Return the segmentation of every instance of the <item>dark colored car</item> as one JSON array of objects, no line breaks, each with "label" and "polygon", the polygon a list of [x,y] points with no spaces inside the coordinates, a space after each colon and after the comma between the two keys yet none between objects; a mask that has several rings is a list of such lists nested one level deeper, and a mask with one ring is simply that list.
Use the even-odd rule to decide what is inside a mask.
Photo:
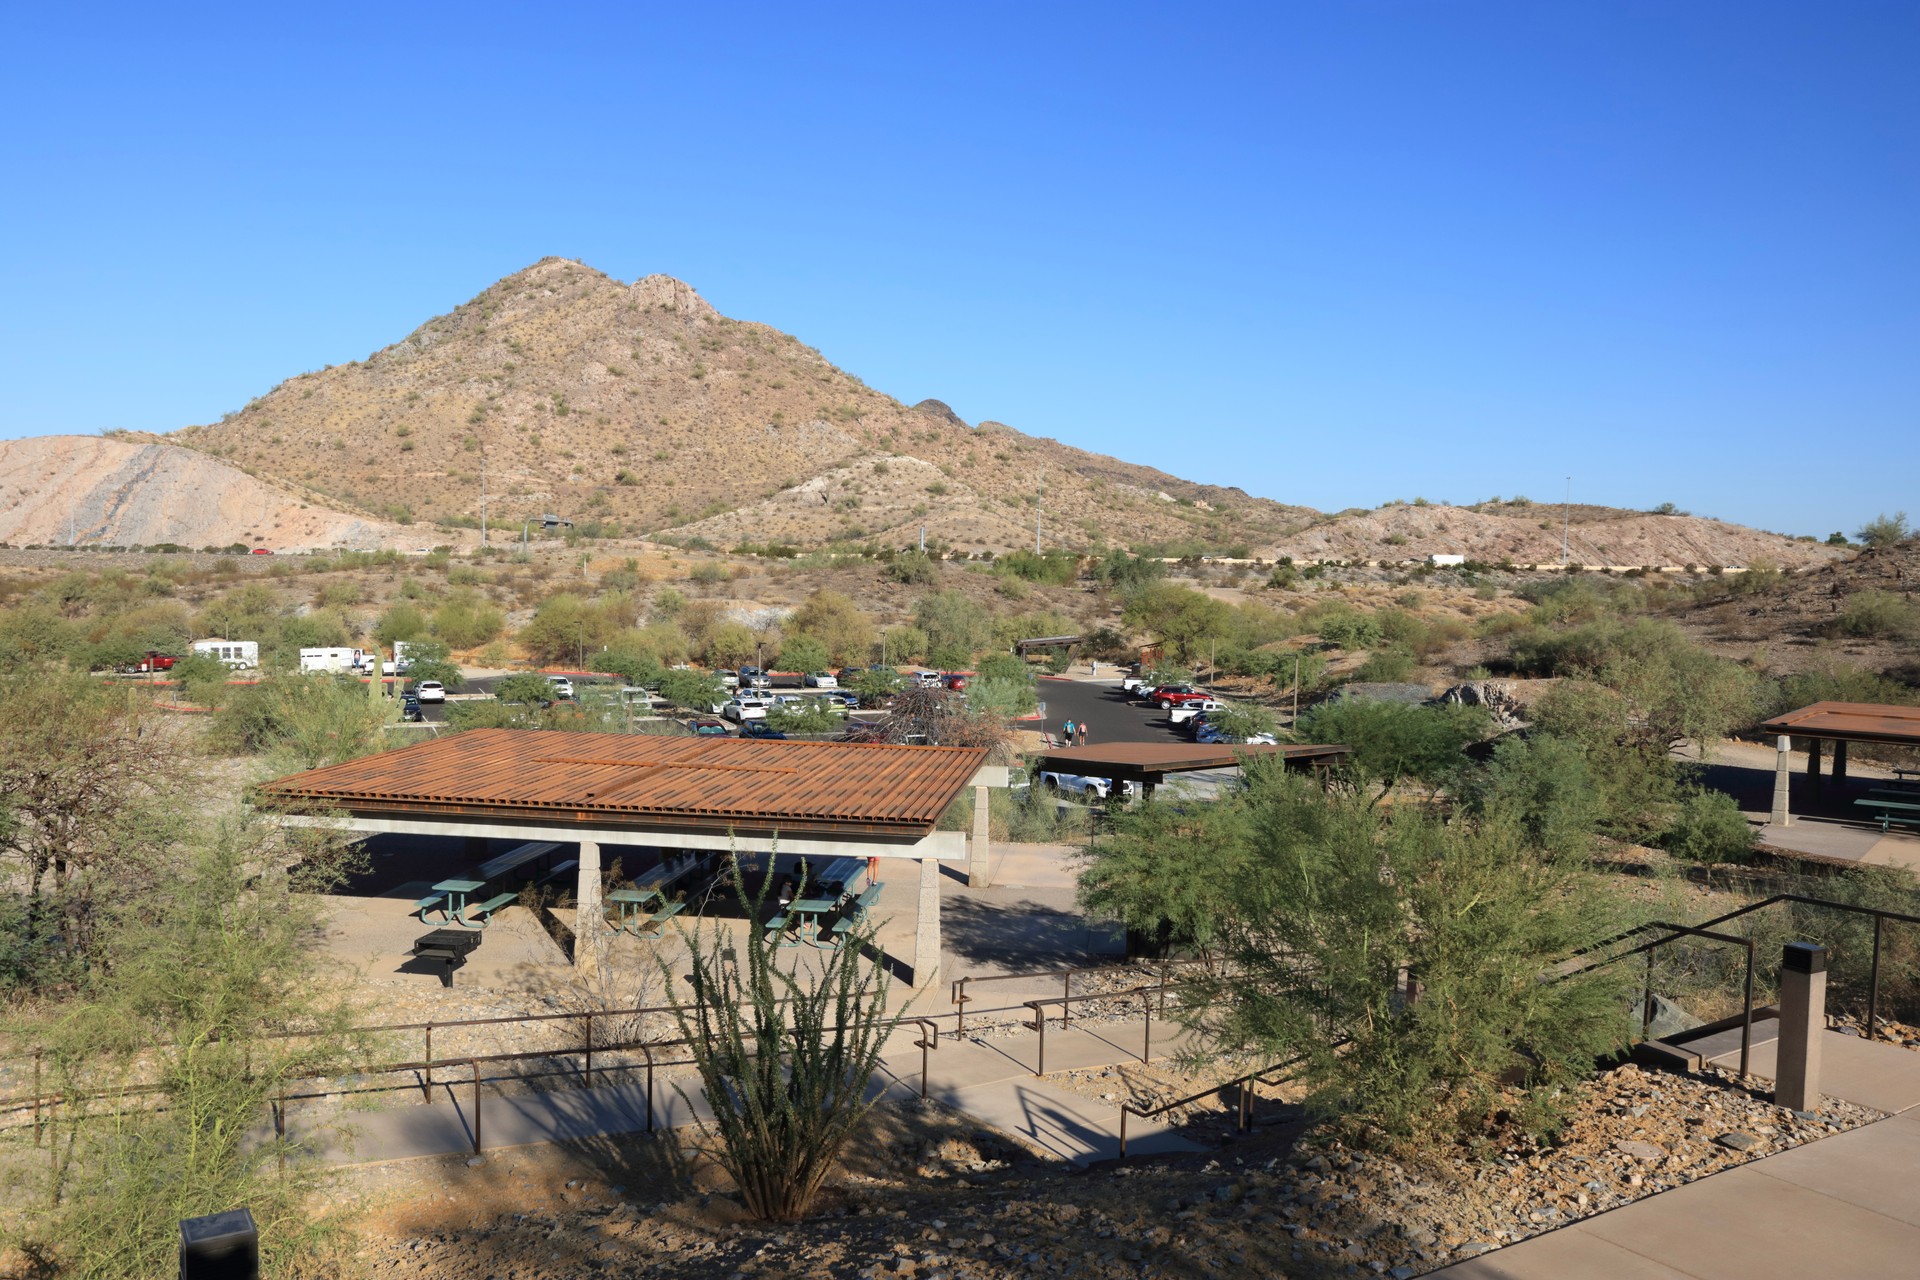
[{"label": "dark colored car", "polygon": [[786,740],[787,735],[768,726],[764,720],[747,720],[740,725],[739,736],[743,738],[778,740]]},{"label": "dark colored car", "polygon": [[712,718],[701,718],[689,722],[689,726],[696,736],[728,736],[731,730],[725,721]]},{"label": "dark colored car", "polygon": [[406,722],[424,722],[424,714],[419,696],[410,690],[401,694],[401,710],[402,720]]}]

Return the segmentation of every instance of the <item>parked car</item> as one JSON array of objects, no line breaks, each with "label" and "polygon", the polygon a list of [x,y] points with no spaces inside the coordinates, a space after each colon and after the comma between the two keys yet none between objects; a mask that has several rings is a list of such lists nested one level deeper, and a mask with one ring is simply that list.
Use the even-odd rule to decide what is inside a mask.
[{"label": "parked car", "polygon": [[446,691],[443,682],[429,680],[419,682],[415,687],[414,692],[421,703],[444,703],[446,699]]},{"label": "parked car", "polygon": [[1180,725],[1203,713],[1224,710],[1226,704],[1210,697],[1179,702],[1169,708],[1169,721],[1175,725]]},{"label": "parked car", "polygon": [[715,719],[702,717],[688,722],[688,726],[695,736],[727,736],[730,732],[729,726],[722,721]]},{"label": "parked car", "polygon": [[736,699],[725,704],[720,713],[726,719],[740,724],[750,720],[764,719],[767,714],[767,707],[757,704],[744,704]]},{"label": "parked car", "polygon": [[960,691],[964,689],[969,679],[973,673],[952,672],[950,673],[941,673],[939,680],[941,686],[952,691]]},{"label": "parked car", "polygon": [[271,555],[275,553],[270,549],[262,547],[256,547],[251,549],[250,555]]},{"label": "parked car", "polygon": [[547,680],[554,690],[555,699],[568,700],[574,699],[574,688],[569,678],[564,676],[550,675]]},{"label": "parked car", "polygon": [[1258,745],[1274,745],[1276,741],[1275,735],[1268,733],[1255,734],[1244,738],[1232,736],[1215,724],[1204,724],[1196,734],[1196,741],[1203,744]]},{"label": "parked car", "polygon": [[785,740],[788,735],[770,727],[764,720],[750,720],[742,723],[740,727],[740,737],[773,740]]},{"label": "parked car", "polygon": [[1040,785],[1052,792],[1078,796],[1082,801],[1124,799],[1131,794],[1131,783],[1124,780],[1113,782],[1107,779],[1054,771],[1042,771],[1039,776]]},{"label": "parked car", "polygon": [[737,676],[737,686],[741,688],[766,688],[770,686],[770,678],[764,670],[749,666],[745,666],[738,669]]},{"label": "parked car", "polygon": [[1186,702],[1194,702],[1211,700],[1211,695],[1188,688],[1173,687],[1165,689],[1156,689],[1152,699],[1152,704],[1163,711]]},{"label": "parked car", "polygon": [[834,689],[838,687],[838,680],[834,675],[828,672],[817,672],[807,673],[804,678],[804,687],[823,689]]},{"label": "parked car", "polygon": [[925,688],[936,688],[941,686],[941,673],[927,670],[916,670],[910,676],[909,683],[912,687]]},{"label": "parked car", "polygon": [[727,669],[720,669],[716,674],[724,688],[736,688],[741,684],[738,671]]},{"label": "parked car", "polygon": [[141,660],[128,669],[130,672],[151,673],[170,670],[178,660],[177,656],[162,654],[156,651],[148,651]]},{"label": "parked car", "polygon": [[424,721],[424,713],[419,695],[413,691],[406,691],[401,696],[401,712],[402,720],[406,722],[419,722]]}]

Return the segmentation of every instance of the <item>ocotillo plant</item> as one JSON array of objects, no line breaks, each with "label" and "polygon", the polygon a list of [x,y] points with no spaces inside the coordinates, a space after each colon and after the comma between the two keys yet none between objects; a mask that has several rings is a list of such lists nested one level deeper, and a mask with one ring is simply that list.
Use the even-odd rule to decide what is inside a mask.
[{"label": "ocotillo plant", "polygon": [[834,949],[811,952],[821,960],[810,972],[788,973],[777,966],[778,938],[760,924],[770,873],[751,894],[735,857],[729,871],[748,922],[744,942],[736,943],[722,926],[703,923],[683,933],[691,963],[692,1001],[688,1002],[669,984],[680,1033],[687,1040],[715,1118],[703,1127],[711,1155],[734,1180],[750,1212],[764,1219],[790,1221],[804,1216],[847,1140],[874,1103],[865,1095],[885,1042],[898,1019],[886,1015],[888,980],[879,967],[860,963],[873,932],[867,925],[848,932]]}]

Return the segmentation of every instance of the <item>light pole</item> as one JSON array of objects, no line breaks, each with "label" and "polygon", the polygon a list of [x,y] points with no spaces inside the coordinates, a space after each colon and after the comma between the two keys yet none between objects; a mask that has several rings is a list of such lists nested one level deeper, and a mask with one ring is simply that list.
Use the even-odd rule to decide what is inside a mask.
[{"label": "light pole", "polygon": [[1563,573],[1566,569],[1569,561],[1568,544],[1568,536],[1570,525],[1571,476],[1566,479],[1566,498],[1563,504],[1563,538],[1562,561]]}]

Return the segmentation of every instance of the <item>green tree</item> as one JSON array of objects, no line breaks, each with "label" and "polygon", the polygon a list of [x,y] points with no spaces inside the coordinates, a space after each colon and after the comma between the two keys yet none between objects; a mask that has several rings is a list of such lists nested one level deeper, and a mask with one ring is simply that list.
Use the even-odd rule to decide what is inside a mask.
[{"label": "green tree", "polygon": [[355,759],[382,749],[382,727],[398,718],[398,701],[389,698],[371,699],[363,682],[324,674],[277,674],[252,686],[235,690],[215,714],[213,739],[230,752],[259,754],[273,772],[289,773]]},{"label": "green tree", "polygon": [[972,661],[974,654],[991,642],[993,622],[984,607],[957,590],[947,590],[924,597],[915,606],[915,624],[925,635],[928,661],[943,668],[965,667]]},{"label": "green tree", "polygon": [[1907,538],[1912,532],[1907,520],[1906,513],[1902,511],[1889,515],[1884,512],[1864,524],[1855,534],[1855,539],[1870,548],[1877,549],[1892,545]]},{"label": "green tree", "polygon": [[1689,788],[1683,793],[1671,825],[1661,838],[1661,845],[1680,857],[1704,863],[1745,862],[1752,856],[1756,833],[1732,797],[1723,792],[1700,788]]},{"label": "green tree", "polygon": [[1458,705],[1425,706],[1352,698],[1325,703],[1302,714],[1295,735],[1304,742],[1347,745],[1354,750],[1345,767],[1355,775],[1390,789],[1402,780],[1411,779],[1429,786],[1442,786],[1454,779],[1465,765],[1464,746],[1485,736],[1490,722],[1483,708]]},{"label": "green tree", "polygon": [[865,706],[874,707],[881,705],[904,686],[904,679],[892,668],[883,667],[875,669],[865,669],[854,675],[851,687]]},{"label": "green tree", "polygon": [[510,704],[539,705],[554,700],[555,695],[554,686],[546,676],[531,672],[521,672],[502,677],[495,681],[493,692],[497,702]]},{"label": "green tree", "polygon": [[707,713],[714,705],[725,701],[725,691],[717,677],[706,673],[682,670],[670,670],[665,672],[660,683],[659,693],[670,702],[685,709]]},{"label": "green tree", "polygon": [[829,665],[829,657],[826,645],[814,636],[803,634],[787,638],[783,643],[777,661],[779,669],[786,671],[815,672],[824,670]]},{"label": "green tree", "polygon": [[[1573,949],[1607,934],[1621,915],[1575,862],[1546,856],[1509,823],[1463,818],[1444,823],[1412,807],[1381,808],[1280,769],[1254,766],[1246,792],[1202,807],[1149,802],[1118,814],[1089,855],[1081,893],[1087,909],[1148,931],[1171,918],[1173,938],[1200,943],[1226,963],[1201,979],[1178,1013],[1214,1050],[1299,1060],[1310,1104],[1361,1141],[1396,1147],[1444,1143],[1485,1134],[1510,1082],[1517,1081],[1527,1100],[1512,1119],[1537,1132],[1551,1131],[1599,1057],[1625,1042],[1624,974],[1613,970],[1544,981]],[[1396,976],[1411,973],[1424,989],[1409,1005]]]},{"label": "green tree", "polygon": [[759,644],[752,630],[738,621],[727,621],[715,626],[708,635],[705,652],[708,661],[717,666],[735,667],[755,656]]},{"label": "green tree", "polygon": [[1232,618],[1232,612],[1225,603],[1191,589],[1164,582],[1152,582],[1129,594],[1123,609],[1122,619],[1130,628],[1158,639],[1174,657],[1188,661],[1207,656],[1210,647],[1228,636]]},{"label": "green tree", "polygon": [[800,704],[780,704],[769,709],[766,719],[769,727],[784,733],[828,733],[840,728],[841,720],[821,702],[809,699]]},{"label": "green tree", "polygon": [[[872,622],[846,595],[822,588],[814,593],[786,620],[785,629],[789,634],[809,636],[819,641],[827,651],[827,662],[843,665],[866,661],[872,651],[875,633]],[[819,669],[825,662],[806,669]]]},{"label": "green tree", "polygon": [[427,680],[438,681],[449,690],[457,690],[464,684],[465,676],[458,664],[452,662],[448,645],[443,641],[421,638],[406,642],[404,652],[408,664],[407,677],[414,685]]}]

